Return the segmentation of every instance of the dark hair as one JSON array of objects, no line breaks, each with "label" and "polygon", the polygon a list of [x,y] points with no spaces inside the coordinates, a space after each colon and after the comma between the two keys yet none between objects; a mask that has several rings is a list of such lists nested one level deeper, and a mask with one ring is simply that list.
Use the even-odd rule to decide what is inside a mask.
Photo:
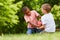
[{"label": "dark hair", "polygon": [[26,6],[25,5],[22,9],[23,12],[27,11],[27,9],[30,9]]},{"label": "dark hair", "polygon": [[51,10],[51,5],[46,3],[47,4],[43,4],[42,7],[42,8],[48,12],[52,11]]}]

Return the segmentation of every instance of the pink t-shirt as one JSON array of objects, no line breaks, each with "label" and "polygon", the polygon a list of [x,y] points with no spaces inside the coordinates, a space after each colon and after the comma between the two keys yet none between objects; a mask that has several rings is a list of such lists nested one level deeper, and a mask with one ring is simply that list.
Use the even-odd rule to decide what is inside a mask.
[{"label": "pink t-shirt", "polygon": [[[39,12],[38,14],[34,9],[32,12],[31,10],[31,15],[29,16],[25,15],[24,18],[26,22],[30,21],[31,23],[36,24],[38,20],[37,21],[37,16],[39,16]],[[34,28],[36,27],[32,26],[29,22],[27,27],[30,28]]]}]

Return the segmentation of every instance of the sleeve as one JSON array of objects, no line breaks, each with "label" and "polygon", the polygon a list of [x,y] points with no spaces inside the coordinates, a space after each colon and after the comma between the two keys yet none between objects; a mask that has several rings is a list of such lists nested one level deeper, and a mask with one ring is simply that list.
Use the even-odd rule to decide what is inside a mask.
[{"label": "sleeve", "polygon": [[42,17],[41,16],[41,20],[42,24],[46,24],[46,18]]},{"label": "sleeve", "polygon": [[25,21],[28,22],[29,22],[29,20],[25,15],[24,17]]},{"label": "sleeve", "polygon": [[35,15],[38,17],[39,15],[39,13],[38,13],[34,10]]}]

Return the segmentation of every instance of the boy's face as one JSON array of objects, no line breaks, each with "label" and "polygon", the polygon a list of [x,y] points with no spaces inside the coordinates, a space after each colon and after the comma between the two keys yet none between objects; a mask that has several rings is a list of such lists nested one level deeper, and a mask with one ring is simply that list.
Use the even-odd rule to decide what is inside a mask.
[{"label": "boy's face", "polygon": [[41,10],[44,15],[46,13],[46,9],[45,11],[42,7]]},{"label": "boy's face", "polygon": [[27,10],[25,12],[26,15],[30,15],[30,9],[27,8]]}]

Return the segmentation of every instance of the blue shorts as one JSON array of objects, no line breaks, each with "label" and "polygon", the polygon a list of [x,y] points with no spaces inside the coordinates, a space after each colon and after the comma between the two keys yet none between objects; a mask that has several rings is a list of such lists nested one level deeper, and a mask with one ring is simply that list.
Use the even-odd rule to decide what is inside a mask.
[{"label": "blue shorts", "polygon": [[35,28],[28,28],[27,30],[27,34],[38,33],[40,33],[42,30]]}]

